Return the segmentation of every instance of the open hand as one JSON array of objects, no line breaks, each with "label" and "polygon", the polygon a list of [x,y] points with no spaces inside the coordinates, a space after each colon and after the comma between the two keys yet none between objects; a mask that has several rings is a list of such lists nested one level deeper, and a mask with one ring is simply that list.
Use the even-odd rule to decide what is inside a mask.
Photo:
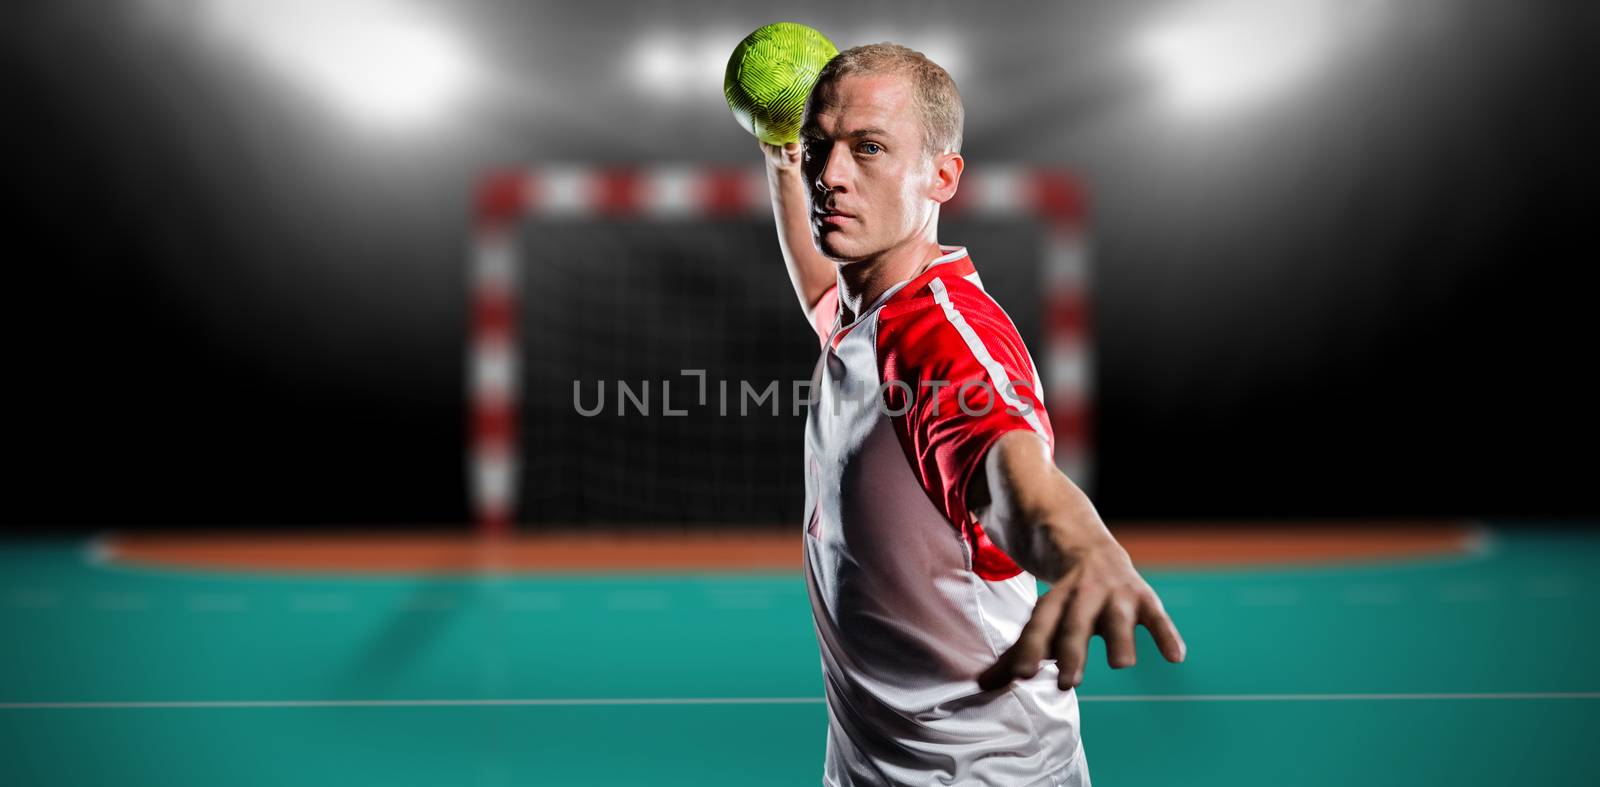
[{"label": "open hand", "polygon": [[1076,560],[1039,601],[1017,641],[978,677],[980,689],[991,690],[1036,675],[1044,658],[1056,658],[1060,676],[1058,684],[1062,691],[1082,683],[1090,636],[1099,634],[1106,643],[1108,665],[1117,670],[1136,664],[1135,627],[1142,624],[1150,631],[1163,656],[1170,662],[1182,662],[1187,647],[1155,592],[1136,571],[1126,551],[1110,537],[1092,546],[1077,550]]}]

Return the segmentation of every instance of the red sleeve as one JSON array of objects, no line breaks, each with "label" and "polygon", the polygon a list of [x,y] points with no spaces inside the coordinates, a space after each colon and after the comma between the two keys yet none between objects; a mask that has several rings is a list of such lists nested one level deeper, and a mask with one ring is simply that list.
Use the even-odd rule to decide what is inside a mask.
[{"label": "red sleeve", "polygon": [[825,291],[815,306],[811,316],[814,329],[818,335],[820,344],[825,344],[834,326],[838,310],[838,293],[837,284],[833,284]]},{"label": "red sleeve", "polygon": [[987,295],[965,279],[941,277],[931,282],[932,295],[898,305],[879,316],[878,357],[884,381],[884,403],[918,479],[931,500],[972,544],[975,570],[987,579],[1004,579],[1019,573],[1021,569],[988,540],[967,507],[965,495],[974,473],[978,472],[990,447],[1003,435],[1014,430],[1034,430],[1053,448],[1054,440],[1031,359],[1009,318]]}]

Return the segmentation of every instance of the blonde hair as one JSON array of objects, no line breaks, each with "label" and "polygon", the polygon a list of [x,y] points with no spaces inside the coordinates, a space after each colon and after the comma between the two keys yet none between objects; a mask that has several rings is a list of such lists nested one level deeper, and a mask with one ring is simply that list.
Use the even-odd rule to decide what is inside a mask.
[{"label": "blonde hair", "polygon": [[827,63],[819,73],[812,97],[822,85],[834,83],[846,76],[856,74],[902,74],[912,83],[914,99],[923,120],[925,146],[930,155],[959,151],[963,136],[964,112],[961,98],[953,80],[945,70],[918,51],[896,44],[885,42],[854,47],[841,52]]}]

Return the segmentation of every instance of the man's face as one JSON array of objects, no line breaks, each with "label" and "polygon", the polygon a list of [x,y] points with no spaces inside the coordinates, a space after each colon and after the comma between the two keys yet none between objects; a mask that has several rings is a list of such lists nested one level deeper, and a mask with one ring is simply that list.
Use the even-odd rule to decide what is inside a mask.
[{"label": "man's face", "polygon": [[929,193],[934,181],[932,162],[925,148],[922,124],[908,79],[898,74],[857,74],[844,77],[822,87],[813,98],[801,130],[805,172],[812,209],[812,234],[824,256],[843,262],[860,260],[886,251],[921,233],[931,219],[934,205]]}]

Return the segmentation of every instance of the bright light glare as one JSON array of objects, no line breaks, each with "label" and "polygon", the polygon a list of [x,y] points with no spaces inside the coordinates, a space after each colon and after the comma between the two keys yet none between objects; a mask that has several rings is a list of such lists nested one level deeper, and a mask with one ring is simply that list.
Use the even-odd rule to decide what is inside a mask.
[{"label": "bright light glare", "polygon": [[729,30],[702,31],[693,37],[678,34],[669,30],[656,30],[642,36],[632,50],[627,77],[635,88],[650,98],[678,101],[693,100],[722,102],[724,76],[728,61],[737,45],[748,32]]},{"label": "bright light glare", "polygon": [[911,39],[907,45],[919,50],[929,59],[943,68],[957,84],[959,89],[966,74],[966,64],[965,53],[956,36],[943,34],[928,34]]},{"label": "bright light glare", "polygon": [[212,0],[211,31],[226,45],[232,46],[361,120],[389,124],[411,124],[442,115],[472,86],[478,72],[465,43],[438,21],[425,17],[409,4],[390,0],[344,0],[330,3],[317,0]]},{"label": "bright light glare", "polygon": [[634,51],[632,69],[636,85],[649,94],[656,95],[667,93],[675,94],[684,88],[683,67],[683,46],[677,41],[667,36],[654,36],[641,41]]},{"label": "bright light glare", "polygon": [[1187,110],[1210,110],[1271,96],[1298,84],[1326,60],[1335,42],[1336,29],[1329,24],[1326,4],[1316,0],[1276,0],[1272,2],[1214,3],[1199,7],[1191,14],[1148,33],[1136,41],[1136,54],[1153,69],[1163,81],[1173,103]]}]

